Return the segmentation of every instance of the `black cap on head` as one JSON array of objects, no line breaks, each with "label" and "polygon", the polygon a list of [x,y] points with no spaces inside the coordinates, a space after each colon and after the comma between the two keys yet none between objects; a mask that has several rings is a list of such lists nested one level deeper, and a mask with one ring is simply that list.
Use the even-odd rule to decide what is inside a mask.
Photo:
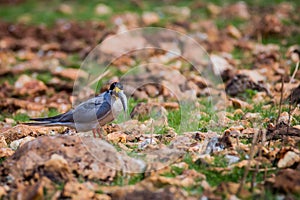
[{"label": "black cap on head", "polygon": [[110,90],[114,90],[115,88],[116,87],[117,87],[122,90],[123,90],[123,85],[122,84],[118,82],[115,82],[110,85]]},{"label": "black cap on head", "polygon": [[295,53],[300,54],[300,50],[299,49],[295,49],[291,52]]}]

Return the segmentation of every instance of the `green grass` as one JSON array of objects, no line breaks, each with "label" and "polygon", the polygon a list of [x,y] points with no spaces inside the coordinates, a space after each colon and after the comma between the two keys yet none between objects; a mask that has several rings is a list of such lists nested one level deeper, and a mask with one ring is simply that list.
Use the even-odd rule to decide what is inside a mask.
[{"label": "green grass", "polygon": [[217,27],[219,28],[217,29],[223,29],[230,25],[232,25],[238,28],[239,27],[246,24],[247,21],[242,19],[236,18],[231,19],[221,18],[217,18],[215,22]]},{"label": "green grass", "polygon": [[77,69],[81,67],[82,61],[82,60],[78,54],[71,54],[70,56],[69,54],[65,62],[65,64],[66,66],[71,68],[75,68]]},{"label": "green grass", "polygon": [[[127,113],[127,117],[131,116],[130,115],[130,111],[131,113],[133,109],[138,103],[145,102],[145,100],[135,100],[134,98],[130,97],[128,97],[128,103],[127,101],[128,105],[127,105],[128,107],[126,115]],[[120,123],[124,121],[124,115],[122,112],[115,120],[116,123]]]},{"label": "green grass", "polygon": [[180,109],[178,110],[168,111],[168,117],[167,115],[169,126],[173,128],[174,128],[175,131],[178,132],[180,127],[181,115],[181,111]]},{"label": "green grass", "polygon": [[[29,24],[40,24],[53,25],[57,20],[62,19],[76,20],[80,21],[85,20],[107,20],[107,16],[98,16],[94,14],[94,10],[96,5],[97,5],[97,1],[91,1],[87,2],[79,1],[63,1],[57,0],[51,1],[51,4],[45,1],[39,1],[29,0],[24,2],[17,5],[12,6],[8,5],[1,5],[0,12],[0,17],[5,20],[9,21],[14,22],[22,18],[26,17],[30,19]],[[58,11],[59,5],[63,2],[69,5],[73,8],[73,14],[64,14]],[[124,4],[119,4],[122,10]]]},{"label": "green grass", "polygon": [[51,73],[49,72],[43,72],[45,73],[40,73],[37,75],[37,79],[45,83],[46,84],[48,84],[52,78],[53,77]]},{"label": "green grass", "polygon": [[13,119],[17,122],[25,122],[29,120],[30,118],[27,114],[19,113],[14,115],[13,114]]},{"label": "green grass", "polygon": [[[270,108],[263,108],[263,106],[268,105],[266,102],[256,103],[250,102],[253,107],[252,109],[246,108],[241,108],[241,109],[245,115],[247,113],[259,113],[261,117],[260,118],[255,120],[256,125],[266,128],[267,126],[270,122],[274,123],[276,120],[278,116],[278,112],[279,106],[277,105],[271,105]],[[243,114],[237,114],[232,117],[229,116],[229,118],[235,121],[238,121],[242,119],[243,115]],[[236,109],[232,107],[227,107],[226,111],[233,114]],[[299,116],[293,116],[295,119],[296,120],[292,123],[295,123],[299,122]],[[288,112],[288,108],[284,107],[282,108],[282,112]],[[269,121],[265,121],[265,119],[269,119]],[[249,123],[253,125],[253,122],[251,122]],[[250,98],[245,98],[247,99],[251,98],[249,97]],[[250,96],[252,95],[251,93]]]},{"label": "green grass", "polygon": [[0,83],[1,86],[4,82],[8,81],[7,82],[11,85],[15,85],[13,84],[17,81],[18,77],[17,75],[8,74],[4,76],[1,76]]},{"label": "green grass", "polygon": [[62,191],[64,189],[65,183],[60,183],[55,185],[57,190]]},{"label": "green grass", "polygon": [[[4,20],[8,21],[15,22],[23,18],[28,18],[30,19],[28,23],[33,24],[40,24],[53,25],[57,20],[62,19],[75,20],[80,21],[93,20],[97,20],[108,21],[112,15],[106,15],[100,16],[95,13],[95,9],[98,4],[102,3],[112,8],[113,14],[124,13],[128,11],[140,14],[147,10],[152,11],[159,7],[169,4],[157,0],[151,1],[142,2],[143,8],[138,7],[131,1],[125,1],[121,3],[117,0],[107,1],[103,0],[79,1],[81,0],[73,1],[67,1],[57,0],[51,1],[51,5],[47,2],[43,1],[28,0],[16,5],[1,5],[0,10],[0,17]],[[64,14],[59,11],[59,7],[61,3],[64,3],[71,6],[74,12],[70,14]],[[176,5],[181,6],[185,6],[190,4],[193,2],[185,1],[181,2],[176,0]]]},{"label": "green grass", "polygon": [[144,179],[144,175],[143,173],[139,173],[130,175],[125,175],[125,176],[120,174],[119,172],[111,184],[112,185],[120,186],[129,185],[133,185],[143,180]]},{"label": "green grass", "polygon": [[[53,25],[56,21],[61,19],[81,21],[92,20],[97,20],[108,21],[111,16],[115,14],[124,13],[128,11],[141,14],[145,11],[155,11],[160,14],[161,20],[157,26],[161,26],[173,21],[178,21],[174,16],[166,14],[163,9],[164,6],[170,5],[170,1],[161,1],[157,0],[151,1],[142,1],[142,7],[138,7],[133,1],[125,1],[121,3],[116,0],[107,1],[103,0],[97,0],[85,1],[79,0],[71,1],[53,0],[50,5],[47,1],[28,0],[15,5],[1,5],[0,10],[0,16],[2,20],[13,22],[20,21],[24,21],[30,24],[38,24]],[[190,7],[192,15],[191,20],[198,18],[205,19],[210,15],[204,6],[193,10],[195,2],[187,0],[180,1],[178,0],[172,0],[171,5],[182,7]],[[249,5],[262,7],[275,5],[282,2],[287,2],[282,0],[269,1],[259,0],[253,1],[249,0],[244,1]],[[95,8],[100,2],[112,8],[112,14],[100,16],[95,13]],[[222,20],[217,21],[217,25],[220,29],[229,24],[237,26],[245,22],[239,19]],[[204,3],[208,3],[210,2],[220,6],[224,6],[237,2],[233,0],[220,1],[222,0],[204,1]],[[59,11],[59,6],[63,3],[69,5],[73,11],[71,14],[66,14]],[[291,1],[293,5],[299,6],[300,2]],[[293,22],[284,22],[288,24]]]},{"label": "green grass", "polygon": [[[206,177],[206,179],[211,186],[218,186],[220,183],[225,182],[232,182],[239,183],[244,174],[244,168],[238,168],[236,167],[227,173],[225,173],[214,171],[209,170],[207,167],[196,162],[196,163],[192,161],[192,157],[188,154],[187,153],[183,161],[188,164],[190,169],[194,169],[201,173],[203,173]],[[222,167],[224,168],[228,166],[227,160],[222,156],[215,155],[214,158],[215,158],[214,162],[208,167]],[[256,175],[256,182],[260,182],[263,181],[264,173],[265,172],[261,172]],[[248,181],[246,182],[251,182],[253,172],[250,171],[246,179]],[[270,171],[269,170],[268,175],[274,173],[274,171]]]},{"label": "green grass", "polygon": [[[199,131],[206,132],[210,130],[213,131],[219,132],[223,132],[226,128],[227,127],[216,126],[210,122],[213,122],[211,121],[217,122],[218,120],[217,111],[215,109],[214,103],[212,101],[209,97],[203,97],[199,99],[199,103],[201,104],[201,108],[196,108],[190,104],[181,103],[180,108],[179,110],[172,110],[168,111],[168,122],[170,127],[174,128],[175,132],[179,133],[190,131]],[[199,116],[199,119],[197,118],[199,113],[200,112],[206,113]]]},{"label": "green grass", "polygon": [[262,36],[262,44],[266,44],[264,45],[271,44],[276,44],[281,45],[281,42],[283,38],[275,35],[265,35],[267,36]]},{"label": "green grass", "polygon": [[56,108],[49,108],[48,115],[48,117],[57,116],[55,115],[61,114],[61,112],[60,114]]},{"label": "green grass", "polygon": [[241,63],[241,64],[237,66],[240,69],[251,69],[253,68],[252,59],[252,53],[244,50],[240,48],[236,47],[235,47],[233,51],[231,53],[234,59],[236,59],[242,62]]},{"label": "green grass", "polygon": [[0,114],[0,121],[4,121],[5,120],[5,116],[2,114]]},{"label": "green grass", "polygon": [[174,178],[175,177],[182,174],[184,170],[184,168],[177,167],[175,166],[171,166],[171,170],[162,174],[162,176]]},{"label": "green grass", "polygon": [[6,159],[6,157],[2,157],[1,159],[0,157],[0,164],[2,164]]},{"label": "green grass", "polygon": [[238,96],[240,99],[252,104],[253,102],[253,97],[258,93],[257,90],[247,89],[243,92],[244,93],[238,94]]},{"label": "green grass", "polygon": [[144,179],[144,174],[136,174],[131,177],[130,178],[128,182],[129,185],[133,185],[139,182]]}]

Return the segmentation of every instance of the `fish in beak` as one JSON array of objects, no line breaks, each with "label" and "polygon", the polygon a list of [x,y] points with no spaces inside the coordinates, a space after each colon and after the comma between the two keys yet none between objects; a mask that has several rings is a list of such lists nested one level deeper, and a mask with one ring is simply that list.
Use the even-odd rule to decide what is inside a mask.
[{"label": "fish in beak", "polygon": [[119,98],[120,98],[123,108],[123,109],[126,114],[127,110],[127,98],[125,94],[124,95],[123,86],[121,83],[115,82],[110,86],[110,91],[113,91],[114,95],[118,97]]},{"label": "fish in beak", "polygon": [[118,93],[118,97],[119,97],[123,106],[124,113],[125,112],[127,112],[127,98],[123,91],[119,91]]}]

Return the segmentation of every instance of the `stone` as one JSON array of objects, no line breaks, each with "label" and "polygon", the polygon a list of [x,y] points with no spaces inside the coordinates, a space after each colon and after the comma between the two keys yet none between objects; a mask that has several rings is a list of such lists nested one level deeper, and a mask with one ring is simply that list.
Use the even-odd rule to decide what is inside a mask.
[{"label": "stone", "polygon": [[159,22],[160,19],[158,14],[154,12],[144,12],[142,16],[142,20],[145,25],[151,25]]},{"label": "stone", "polygon": [[112,13],[112,9],[108,6],[104,4],[99,4],[97,5],[96,5],[95,9],[95,13],[100,16],[104,15],[108,15]]}]

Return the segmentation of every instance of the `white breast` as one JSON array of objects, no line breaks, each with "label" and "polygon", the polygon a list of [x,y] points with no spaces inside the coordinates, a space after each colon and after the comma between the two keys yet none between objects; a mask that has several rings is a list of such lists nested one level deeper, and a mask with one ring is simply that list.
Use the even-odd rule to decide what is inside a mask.
[{"label": "white breast", "polygon": [[121,101],[119,97],[112,105],[113,105],[112,110],[114,118],[118,118],[117,117],[123,110],[123,106]]}]

